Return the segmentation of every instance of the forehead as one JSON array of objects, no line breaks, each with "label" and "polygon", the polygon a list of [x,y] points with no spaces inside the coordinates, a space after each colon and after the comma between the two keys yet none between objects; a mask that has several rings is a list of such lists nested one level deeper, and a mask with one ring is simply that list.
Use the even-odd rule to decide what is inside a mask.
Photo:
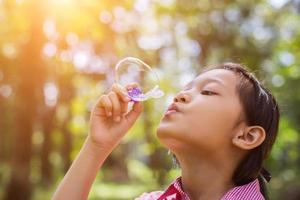
[{"label": "forehead", "polygon": [[223,69],[213,69],[202,73],[197,76],[194,80],[196,82],[211,81],[216,80],[218,80],[213,82],[217,82],[219,81],[221,83],[217,83],[222,85],[226,88],[234,92],[237,84],[238,83],[238,79],[237,75],[233,72],[229,70]]}]

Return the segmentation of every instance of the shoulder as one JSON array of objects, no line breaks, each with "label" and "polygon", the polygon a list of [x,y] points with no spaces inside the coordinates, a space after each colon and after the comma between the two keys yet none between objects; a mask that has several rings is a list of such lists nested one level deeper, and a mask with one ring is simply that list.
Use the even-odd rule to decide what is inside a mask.
[{"label": "shoulder", "polygon": [[146,192],[139,196],[140,197],[135,198],[135,200],[157,200],[163,193],[163,191],[155,191],[147,193]]},{"label": "shoulder", "polygon": [[222,200],[236,200],[240,199],[247,200],[265,200],[265,199],[261,193],[258,179],[255,179],[255,180],[247,184],[235,187],[230,190],[223,196]]}]

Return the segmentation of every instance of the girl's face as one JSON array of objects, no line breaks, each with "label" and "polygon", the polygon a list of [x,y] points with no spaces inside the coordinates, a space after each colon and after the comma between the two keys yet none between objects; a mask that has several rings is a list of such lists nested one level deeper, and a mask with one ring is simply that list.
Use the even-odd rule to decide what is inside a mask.
[{"label": "girl's face", "polygon": [[203,150],[205,152],[212,152],[223,149],[232,145],[232,138],[236,130],[237,132],[237,122],[242,111],[242,106],[239,100],[238,94],[236,92],[236,86],[239,80],[237,76],[231,71],[223,69],[214,69],[203,73],[198,76],[191,82],[184,87],[176,96],[173,103],[177,106],[178,110],[177,112],[171,112],[162,118],[157,130],[157,134],[162,143],[172,150],[175,148],[179,148]]}]

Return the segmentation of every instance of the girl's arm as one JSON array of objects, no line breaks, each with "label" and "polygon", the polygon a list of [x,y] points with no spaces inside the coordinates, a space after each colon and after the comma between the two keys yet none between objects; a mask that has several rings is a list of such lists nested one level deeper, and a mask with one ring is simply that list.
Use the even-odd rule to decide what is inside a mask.
[{"label": "girl's arm", "polygon": [[[87,199],[92,184],[99,170],[110,153],[117,145],[125,134],[132,126],[142,111],[142,106],[141,102],[135,102],[131,111],[127,113],[127,110],[129,101],[126,90],[118,85],[114,84],[111,92],[107,95],[102,95],[96,104],[91,114],[90,123],[90,133],[78,155],[58,187],[52,199],[55,200],[63,200],[67,199],[78,200]],[[138,85],[134,84],[126,87],[128,89],[131,87],[135,87]]]},{"label": "girl's arm", "polygon": [[90,138],[87,138],[84,144],[77,157],[74,161],[54,194],[53,199],[57,200],[74,199],[74,200],[78,199],[87,199],[91,186],[97,174],[103,163],[109,154],[111,152],[107,149],[100,148],[94,145]]}]

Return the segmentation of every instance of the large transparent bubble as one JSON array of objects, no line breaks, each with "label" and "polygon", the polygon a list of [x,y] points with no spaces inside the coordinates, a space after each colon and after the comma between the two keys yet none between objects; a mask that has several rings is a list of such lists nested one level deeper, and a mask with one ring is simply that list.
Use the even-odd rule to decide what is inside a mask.
[{"label": "large transparent bubble", "polygon": [[133,101],[145,101],[152,98],[159,98],[163,96],[164,92],[160,88],[159,83],[159,79],[157,75],[153,69],[148,65],[139,59],[132,57],[127,57],[117,62],[115,69],[115,82],[126,88],[126,86],[135,83],[140,87],[134,87],[128,90],[128,94]]}]

